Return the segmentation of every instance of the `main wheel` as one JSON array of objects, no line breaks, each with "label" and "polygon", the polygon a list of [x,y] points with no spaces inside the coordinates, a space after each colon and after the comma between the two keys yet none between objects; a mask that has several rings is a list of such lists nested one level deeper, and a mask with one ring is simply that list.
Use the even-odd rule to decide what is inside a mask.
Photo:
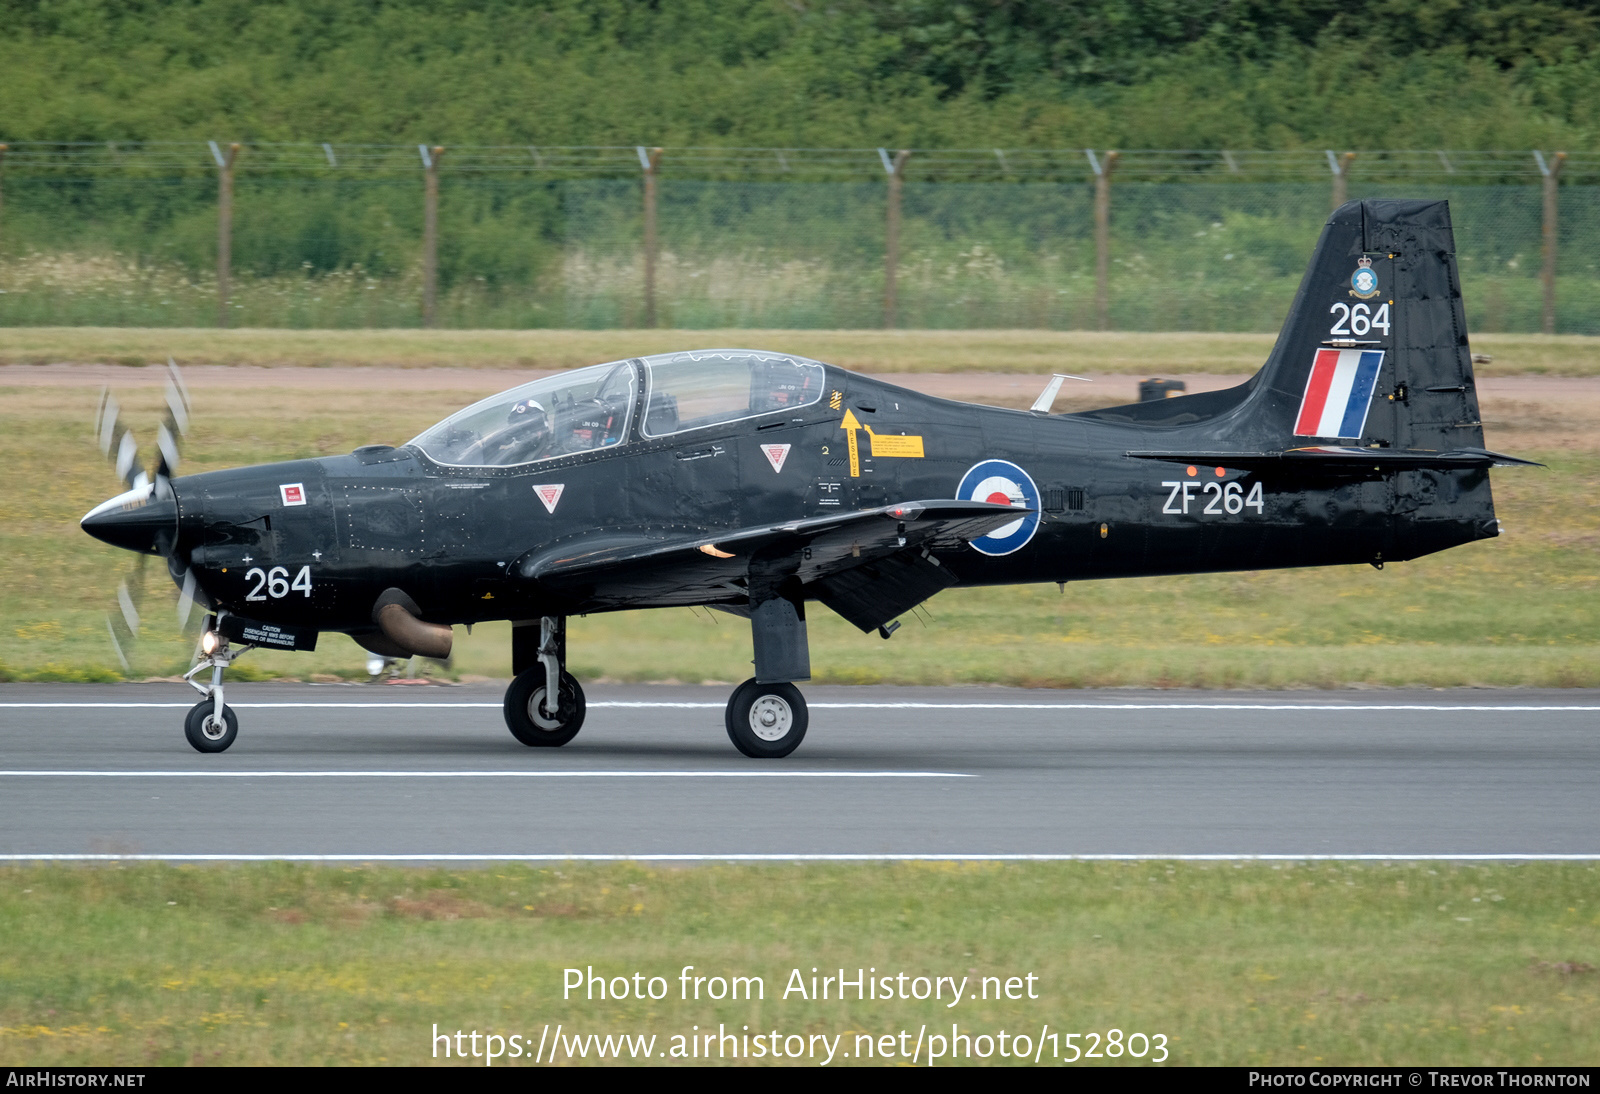
[{"label": "main wheel", "polygon": [[223,705],[223,720],[221,726],[216,722],[213,699],[205,699],[196,704],[185,717],[184,729],[187,740],[197,751],[204,753],[217,753],[227,750],[234,742],[238,733],[238,721],[231,707]]},{"label": "main wheel", "polygon": [[559,680],[556,710],[551,714],[542,709],[546,691],[546,671],[540,664],[516,677],[508,688],[504,703],[505,720],[512,734],[519,742],[531,747],[556,747],[568,743],[581,729],[586,713],[585,696],[577,680],[568,672],[562,670]]},{"label": "main wheel", "polygon": [[739,686],[729,700],[726,712],[726,728],[731,741],[745,755],[755,758],[781,758],[791,753],[803,741],[808,725],[808,712],[804,697],[792,683],[761,684],[752,678]]}]

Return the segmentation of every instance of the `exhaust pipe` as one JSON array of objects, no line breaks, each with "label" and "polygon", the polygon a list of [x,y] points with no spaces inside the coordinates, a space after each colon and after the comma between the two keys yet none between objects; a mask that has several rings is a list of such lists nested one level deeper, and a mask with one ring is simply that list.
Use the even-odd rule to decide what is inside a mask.
[{"label": "exhaust pipe", "polygon": [[425,622],[420,617],[420,610],[414,601],[400,589],[391,588],[384,591],[377,600],[371,618],[386,638],[405,653],[443,660],[450,656],[453,643],[453,632],[450,626]]}]

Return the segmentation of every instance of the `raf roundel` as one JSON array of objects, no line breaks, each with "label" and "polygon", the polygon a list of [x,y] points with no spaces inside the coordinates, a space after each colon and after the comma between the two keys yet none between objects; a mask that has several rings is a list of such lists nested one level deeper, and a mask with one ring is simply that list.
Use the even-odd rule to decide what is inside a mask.
[{"label": "raf roundel", "polygon": [[1040,494],[1032,478],[1019,466],[1008,461],[991,459],[975,464],[963,477],[957,492],[958,499],[1013,505],[1031,510],[1018,519],[970,542],[973,548],[986,555],[1003,556],[1019,550],[1031,540],[1039,525]]}]

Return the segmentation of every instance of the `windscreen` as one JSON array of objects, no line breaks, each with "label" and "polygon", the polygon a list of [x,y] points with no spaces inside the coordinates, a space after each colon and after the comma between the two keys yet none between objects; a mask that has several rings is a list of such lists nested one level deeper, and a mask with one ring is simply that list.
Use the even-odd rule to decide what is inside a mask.
[{"label": "windscreen", "polygon": [[705,350],[656,355],[644,359],[648,372],[648,400],[643,425],[643,434],[656,437],[743,419],[771,412],[798,409],[821,399],[825,376],[823,367],[815,361],[797,356],[750,350]]},{"label": "windscreen", "polygon": [[439,423],[410,442],[438,463],[468,466],[511,466],[624,444],[637,388],[633,364],[625,361],[579,369],[530,382],[476,403]]}]

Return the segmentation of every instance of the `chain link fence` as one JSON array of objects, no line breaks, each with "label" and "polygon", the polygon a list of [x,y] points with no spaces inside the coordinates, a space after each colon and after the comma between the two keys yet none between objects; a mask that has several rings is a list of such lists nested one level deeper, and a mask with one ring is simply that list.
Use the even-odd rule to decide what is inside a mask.
[{"label": "chain link fence", "polygon": [[[894,186],[892,156],[879,150],[664,150],[653,161],[645,149],[407,149],[388,146],[135,146],[13,145],[0,156],[0,325],[407,327],[425,323],[462,328],[630,328],[649,324],[685,328],[1000,328],[1271,331],[1279,327],[1328,210],[1337,197],[1441,197],[1451,201],[1470,325],[1477,331],[1600,332],[1600,157],[1536,157],[1530,153],[1362,153],[1352,159],[1299,153],[1193,153],[974,150],[909,153]],[[1104,276],[1097,274],[1096,185],[1106,196]],[[1549,194],[1558,196],[1553,257],[1544,248]],[[437,229],[429,248],[427,201],[436,200]],[[898,229],[891,247],[890,204],[898,200]],[[226,179],[232,215],[218,202]],[[425,197],[431,171],[438,198]]]}]

